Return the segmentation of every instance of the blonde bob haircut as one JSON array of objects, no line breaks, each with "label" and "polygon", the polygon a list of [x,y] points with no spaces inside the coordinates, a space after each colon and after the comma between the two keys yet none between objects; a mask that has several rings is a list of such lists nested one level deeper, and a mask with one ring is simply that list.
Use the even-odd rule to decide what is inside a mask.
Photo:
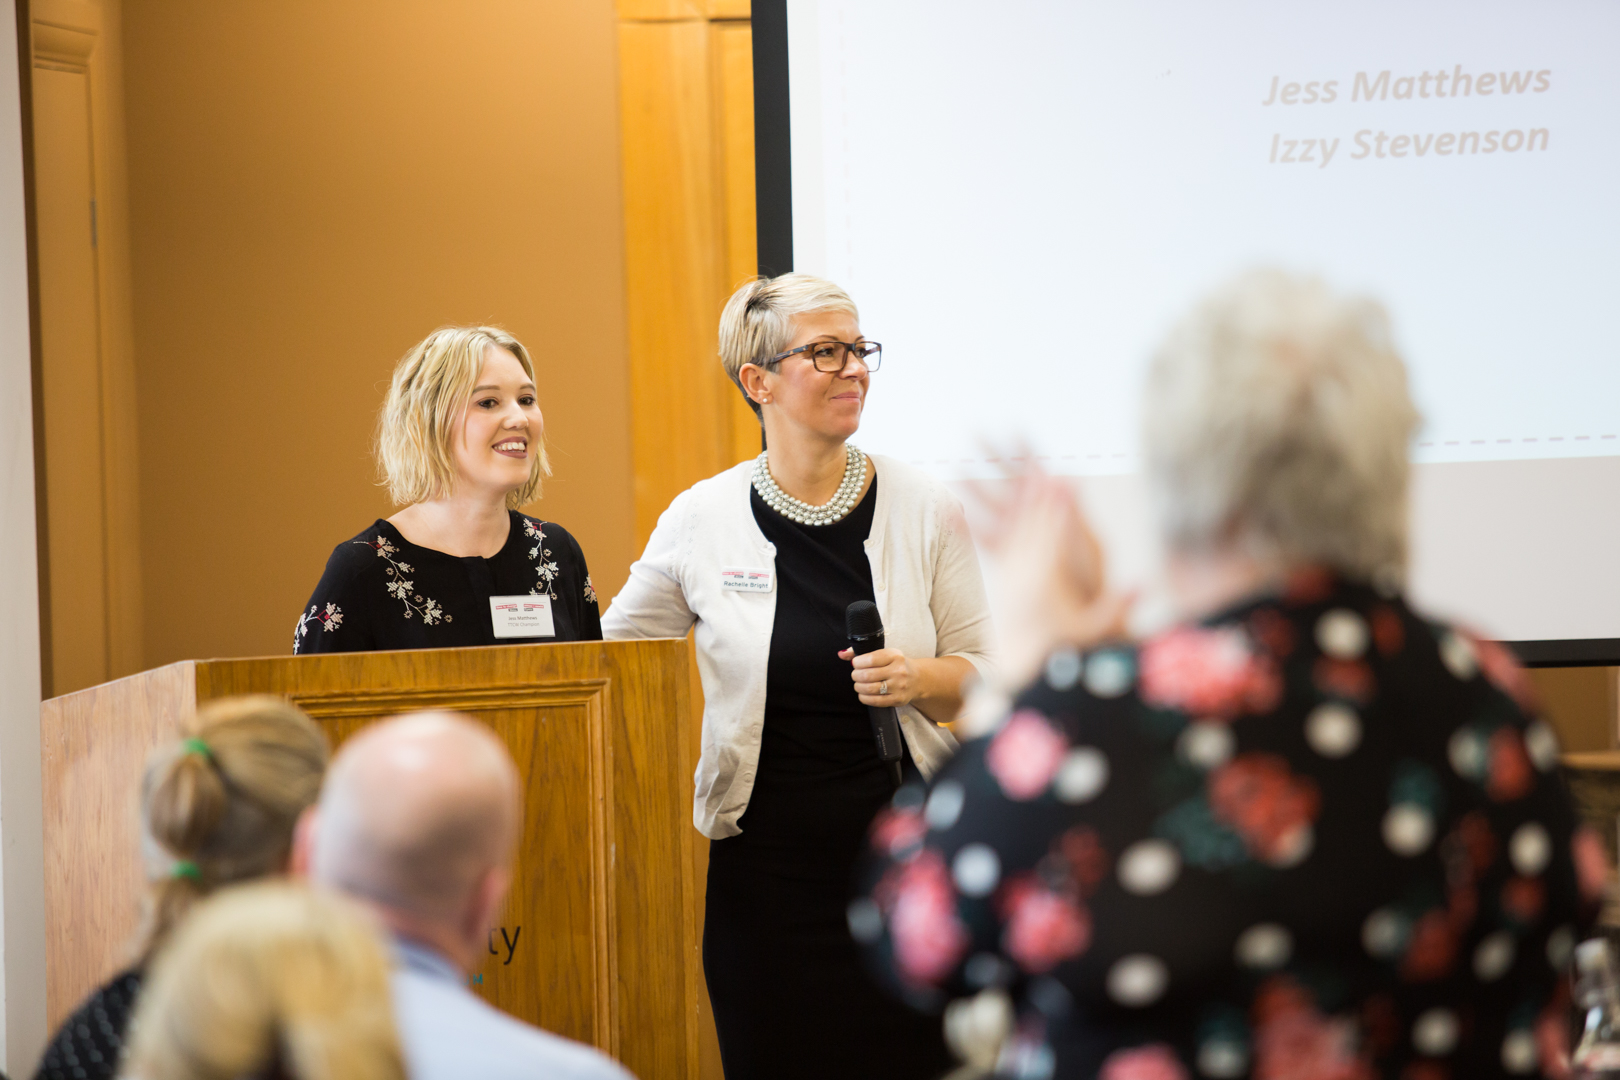
[{"label": "blonde bob haircut", "polygon": [[1172,547],[1186,551],[1235,544],[1262,558],[1321,565],[1374,584],[1399,585],[1407,565],[1409,445],[1420,421],[1384,308],[1371,299],[1335,294],[1320,280],[1271,269],[1247,272],[1218,289],[1174,329],[1151,364],[1144,401],[1145,454],[1148,478],[1164,537]]},{"label": "blonde bob haircut", "polygon": [[[456,473],[451,446],[452,431],[468,405],[489,346],[504,349],[518,360],[531,382],[535,381],[534,366],[525,346],[503,330],[490,326],[441,327],[411,349],[397,364],[379,418],[374,448],[383,483],[395,504],[403,506],[447,496],[455,485]],[[507,496],[507,505],[514,510],[540,497],[542,480],[552,473],[542,436],[533,442],[537,450],[527,483]]]},{"label": "blonde bob haircut", "polygon": [[798,315],[828,310],[842,311],[859,320],[855,303],[844,290],[832,282],[809,274],[789,273],[773,278],[758,277],[745,283],[735,291],[723,309],[719,329],[719,357],[726,373],[737,386],[757,416],[761,415],[760,408],[741,387],[740,370],[747,363],[759,363],[786,350],[793,337],[793,319]]},{"label": "blonde bob haircut", "polygon": [[294,1080],[407,1080],[392,1007],[389,957],[375,918],[350,900],[283,880],[227,888],[198,906],[157,959],[139,998],[130,1028],[131,1042],[120,1076],[141,1080],[237,1080],[254,1077]]}]

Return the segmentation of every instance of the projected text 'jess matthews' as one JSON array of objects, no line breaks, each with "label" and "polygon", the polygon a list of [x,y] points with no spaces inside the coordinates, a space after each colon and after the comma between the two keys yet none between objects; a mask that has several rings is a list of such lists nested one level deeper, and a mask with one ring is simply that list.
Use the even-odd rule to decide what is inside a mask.
[{"label": "projected text 'jess matthews'", "polygon": [[[1471,71],[1458,64],[1451,69],[1404,74],[1358,71],[1348,78],[1286,80],[1283,75],[1274,75],[1260,106],[1285,112],[1309,109],[1310,122],[1325,121],[1313,130],[1277,130],[1271,136],[1268,163],[1278,165],[1301,165],[1325,168],[1336,163],[1406,159],[1463,157],[1548,151],[1551,143],[1550,127],[1528,126],[1447,125],[1442,109],[1460,99],[1509,98],[1545,94],[1553,88],[1553,70]],[[1355,106],[1374,103],[1410,101],[1417,111],[1379,126],[1356,127]],[[1330,123],[1338,132],[1321,133]]]}]

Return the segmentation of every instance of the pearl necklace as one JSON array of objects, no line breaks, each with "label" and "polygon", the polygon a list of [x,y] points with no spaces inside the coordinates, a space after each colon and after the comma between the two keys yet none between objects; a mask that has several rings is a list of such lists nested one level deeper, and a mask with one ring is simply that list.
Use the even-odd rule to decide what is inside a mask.
[{"label": "pearl necklace", "polygon": [[866,481],[868,459],[852,444],[846,443],[846,468],[841,484],[830,501],[821,506],[811,505],[789,495],[780,488],[770,473],[765,451],[758,456],[752,475],[752,484],[764,502],[775,512],[797,523],[815,526],[830,525],[845,518],[856,506]]}]

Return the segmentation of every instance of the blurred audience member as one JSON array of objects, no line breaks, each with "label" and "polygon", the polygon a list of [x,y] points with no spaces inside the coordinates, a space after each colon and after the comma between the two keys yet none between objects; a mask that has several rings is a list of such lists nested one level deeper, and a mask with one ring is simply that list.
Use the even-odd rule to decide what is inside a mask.
[{"label": "blurred audience member", "polygon": [[201,904],[159,955],[132,1024],[130,1048],[122,1075],[134,1080],[404,1080],[406,1075],[390,1008],[388,955],[379,929],[367,912],[342,898],[280,880],[229,888]]},{"label": "blurred audience member", "polygon": [[1535,714],[1527,677],[1500,646],[1413,612],[1400,593],[1407,559],[1408,446],[1418,421],[1383,309],[1279,272],[1255,272],[1223,288],[1175,330],[1150,367],[1145,404],[1145,460],[1183,621],[1135,647],[1119,642],[1125,604],[1108,590],[1099,550],[1066,483],[1026,473],[992,499],[988,545],[999,560],[1006,668],[1034,682],[922,792],[907,793],[874,825],[870,895],[851,906],[851,928],[901,990],[919,1003],[959,998],[947,1011],[947,1036],[978,1069],[1009,1077],[1208,1078],[1490,1078],[1567,1070],[1567,958],[1594,918],[1607,870],[1601,841],[1578,824],[1560,774],[1557,738]]},{"label": "blurred audience member", "polygon": [[486,728],[456,714],[424,713],[390,720],[365,729],[344,744],[335,759],[318,807],[300,828],[297,861],[316,880],[367,901],[393,933],[397,964],[393,980],[394,1001],[411,1075],[417,1080],[543,1076],[560,1080],[627,1080],[625,1070],[599,1052],[517,1021],[474,996],[465,985],[485,951],[490,927],[496,924],[510,882],[512,854],[520,831],[520,780],[503,742]]},{"label": "blurred audience member", "polygon": [[219,700],[205,705],[187,727],[187,735],[155,752],[146,768],[142,789],[143,844],[151,883],[145,921],[131,966],[94,992],[62,1025],[47,1048],[36,1075],[43,1080],[100,1080],[116,1075],[126,1026],[149,961],[197,900],[222,885],[285,872],[297,819],[316,800],[329,753],[326,738],[303,712],[279,697],[252,696]]}]

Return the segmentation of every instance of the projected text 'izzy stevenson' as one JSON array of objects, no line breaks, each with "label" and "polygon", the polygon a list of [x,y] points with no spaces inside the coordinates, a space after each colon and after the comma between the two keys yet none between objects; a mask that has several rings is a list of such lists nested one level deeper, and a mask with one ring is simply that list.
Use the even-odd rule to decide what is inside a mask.
[{"label": "projected text 'izzy stevenson'", "polygon": [[[1411,134],[1392,134],[1383,130],[1363,129],[1355,133],[1349,159],[1414,157],[1504,153],[1546,150],[1551,138],[1547,128]],[[1306,164],[1326,168],[1338,154],[1341,138],[1285,138],[1279,133],[1273,135],[1269,161],[1273,164]]]},{"label": "projected text 'izzy stevenson'", "polygon": [[[1392,71],[1356,72],[1351,79],[1322,79],[1284,82],[1282,76],[1275,74],[1261,106],[1282,108],[1397,101],[1438,101],[1446,99],[1503,97],[1546,93],[1552,86],[1552,69],[1499,72],[1466,72],[1459,63],[1451,70],[1395,76]],[[1272,135],[1268,164],[1327,167],[1337,159],[1343,161],[1510,154],[1548,150],[1550,143],[1550,128],[1537,127],[1409,132],[1366,128],[1357,129],[1353,134],[1305,137],[1279,132]],[[1346,82],[1351,89],[1347,97],[1342,91]]]}]

